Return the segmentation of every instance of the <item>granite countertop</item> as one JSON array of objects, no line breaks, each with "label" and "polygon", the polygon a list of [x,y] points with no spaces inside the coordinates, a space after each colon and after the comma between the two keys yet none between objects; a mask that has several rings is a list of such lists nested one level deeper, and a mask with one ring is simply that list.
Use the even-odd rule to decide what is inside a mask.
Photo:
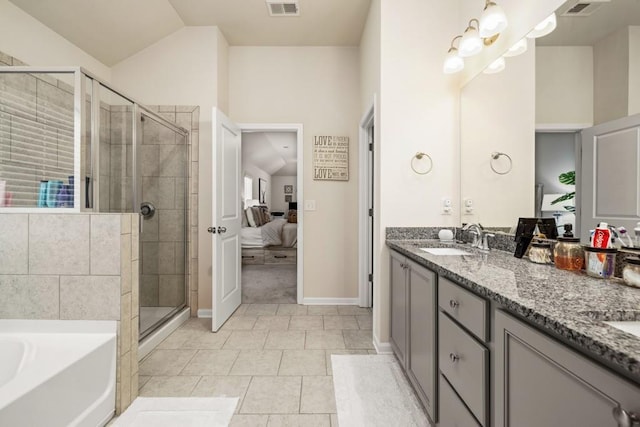
[{"label": "granite countertop", "polygon": [[495,250],[486,253],[464,245],[455,245],[474,254],[463,256],[444,256],[432,255],[419,249],[423,247],[441,247],[445,245],[436,240],[387,240],[387,245],[405,255],[412,260],[465,287],[502,305],[504,309],[526,319],[541,329],[561,338],[587,354],[621,372],[640,384],[640,339],[603,323],[607,320],[640,320],[640,290],[626,286],[618,279],[605,280],[589,277],[583,272],[570,272],[556,269],[553,265],[534,264],[526,259],[516,259],[511,253]]}]

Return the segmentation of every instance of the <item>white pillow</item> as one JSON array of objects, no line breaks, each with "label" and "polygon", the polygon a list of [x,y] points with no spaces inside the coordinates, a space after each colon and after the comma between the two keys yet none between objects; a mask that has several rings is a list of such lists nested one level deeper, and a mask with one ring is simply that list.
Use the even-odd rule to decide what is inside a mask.
[{"label": "white pillow", "polygon": [[254,218],[254,213],[252,209],[253,208],[247,208],[245,211],[247,219],[248,225],[251,227],[256,227],[256,222],[257,224],[256,218]]}]

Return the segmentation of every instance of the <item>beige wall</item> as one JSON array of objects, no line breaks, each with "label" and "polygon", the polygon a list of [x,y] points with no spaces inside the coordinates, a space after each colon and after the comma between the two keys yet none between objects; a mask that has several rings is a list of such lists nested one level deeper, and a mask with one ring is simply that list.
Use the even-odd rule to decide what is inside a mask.
[{"label": "beige wall", "polygon": [[629,32],[629,86],[628,91],[629,95],[628,106],[628,114],[630,115],[640,113],[640,27],[636,26],[631,26],[628,28]]},{"label": "beige wall", "polygon": [[[297,176],[272,176],[271,195],[272,193],[271,201],[272,211],[280,211],[285,213],[286,216],[288,209],[288,204],[285,200],[285,196],[290,195],[292,198],[292,202],[297,202],[296,192],[297,192]],[[291,185],[293,189],[293,193],[285,194],[284,189],[284,185]],[[302,209],[301,205],[298,209]]]},{"label": "beige wall", "polygon": [[593,84],[593,48],[589,46],[541,46],[535,48],[536,125],[563,124],[580,124],[589,125],[593,123]]},{"label": "beige wall", "polygon": [[624,28],[598,41],[594,46],[594,124],[603,123],[621,117],[627,116],[628,106],[629,56],[629,33],[628,28]]},{"label": "beige wall", "polygon": [[111,69],[88,54],[11,3],[7,0],[0,0],[0,51],[17,58],[33,66],[82,66],[102,79],[109,81],[111,77]]},{"label": "beige wall", "polygon": [[[474,210],[472,214],[463,214],[462,221],[469,223],[480,223],[484,226],[510,227],[515,225],[518,217],[534,215],[535,153],[535,50],[531,49],[520,56],[509,58],[505,70],[496,74],[480,74],[461,90],[461,194],[463,199],[469,198],[473,200]],[[490,166],[491,154],[495,151],[506,153],[512,158],[512,171],[505,175],[500,175],[493,172]],[[497,170],[506,171],[509,165],[505,157],[493,161]]]},{"label": "beige wall", "polygon": [[[243,123],[301,123],[304,127],[304,200],[316,200],[317,211],[304,211],[304,298],[357,298],[357,191],[358,175],[357,162],[358,124],[360,116],[359,69],[359,53],[357,48],[331,47],[231,47],[229,51],[229,74],[230,90],[229,115],[233,121]],[[350,178],[349,182],[317,181],[312,180],[312,140],[317,135],[350,136]]]}]

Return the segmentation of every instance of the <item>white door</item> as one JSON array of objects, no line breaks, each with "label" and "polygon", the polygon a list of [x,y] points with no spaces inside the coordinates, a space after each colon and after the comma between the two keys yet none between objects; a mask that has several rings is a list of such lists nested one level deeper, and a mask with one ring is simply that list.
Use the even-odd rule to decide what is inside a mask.
[{"label": "white door", "polygon": [[213,145],[212,149],[214,170],[212,180],[212,210],[213,216],[210,230],[212,238],[212,269],[213,285],[212,294],[212,331],[217,331],[238,307],[241,302],[241,249],[240,234],[242,209],[241,204],[241,130],[223,114],[214,107],[212,120],[213,128]]},{"label": "white door", "polygon": [[582,131],[582,147],[581,192],[580,235],[583,242],[588,242],[590,229],[594,229],[599,222],[606,222],[617,227],[623,226],[633,234],[633,229],[640,220],[640,115],[634,115],[588,128]]}]

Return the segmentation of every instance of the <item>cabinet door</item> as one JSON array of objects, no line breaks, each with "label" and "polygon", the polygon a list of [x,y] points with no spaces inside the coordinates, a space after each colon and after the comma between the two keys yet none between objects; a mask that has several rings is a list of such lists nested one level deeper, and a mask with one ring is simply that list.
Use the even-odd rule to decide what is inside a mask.
[{"label": "cabinet door", "polygon": [[436,360],[437,356],[436,347],[436,277],[435,273],[408,260],[409,270],[409,340],[408,375],[414,386],[432,421],[437,423],[436,412],[437,406],[435,402],[437,374],[436,367]]},{"label": "cabinet door", "polygon": [[407,287],[406,258],[396,252],[391,251],[390,279],[391,295],[390,301],[391,305],[390,311],[391,315],[391,328],[390,341],[395,354],[403,367],[406,369],[407,342],[407,334],[408,311],[407,302]]},{"label": "cabinet door", "polygon": [[495,361],[495,414],[497,427],[514,427],[567,426],[594,427],[619,426],[612,416],[612,410],[619,406],[626,411],[640,414],[640,388],[520,321],[498,310],[495,317],[496,356]]}]

